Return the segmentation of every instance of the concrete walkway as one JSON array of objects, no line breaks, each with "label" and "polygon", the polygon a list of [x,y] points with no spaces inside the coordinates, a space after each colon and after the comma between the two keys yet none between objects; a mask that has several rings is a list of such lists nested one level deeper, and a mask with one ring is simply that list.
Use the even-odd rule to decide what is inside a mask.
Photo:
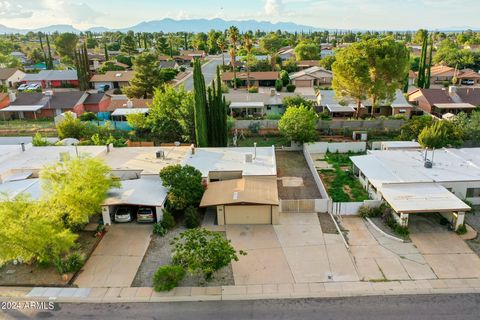
[{"label": "concrete walkway", "polygon": [[[436,280],[399,281],[375,282],[337,282],[294,284],[290,283],[257,285],[210,287],[184,287],[176,288],[169,292],[154,292],[152,288],[143,287],[139,288],[101,288],[83,289],[88,291],[88,295],[78,294],[69,296],[61,294],[62,290],[58,288],[43,288],[39,289],[7,287],[0,287],[0,300],[36,301],[108,303],[133,302],[159,302],[182,301],[232,300],[273,299],[325,297],[339,297],[379,295],[430,294],[455,293],[480,293],[480,279],[438,279]],[[49,289],[52,295],[46,294]]]}]

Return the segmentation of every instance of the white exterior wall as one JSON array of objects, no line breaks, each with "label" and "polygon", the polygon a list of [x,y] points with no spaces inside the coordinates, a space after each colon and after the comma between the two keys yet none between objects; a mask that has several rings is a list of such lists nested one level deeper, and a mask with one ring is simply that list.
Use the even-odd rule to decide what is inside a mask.
[{"label": "white exterior wall", "polygon": [[447,182],[441,183],[445,188],[450,189],[460,200],[466,199],[475,205],[480,205],[480,198],[466,198],[467,187],[468,188],[480,188],[480,179],[479,181],[469,182]]},{"label": "white exterior wall", "polygon": [[108,206],[102,206],[102,215],[103,221],[105,226],[110,225],[112,224],[111,219],[111,207],[107,205]]},{"label": "white exterior wall", "polygon": [[97,89],[97,90],[102,88],[103,86],[108,85],[109,85],[110,89],[113,89],[113,83],[111,82],[94,82],[94,88]]},{"label": "white exterior wall", "polygon": [[156,216],[156,220],[157,222],[161,222],[163,219],[163,207],[159,206],[161,207],[156,206],[158,207],[155,207]]},{"label": "white exterior wall", "polygon": [[9,86],[11,82],[12,86],[13,87],[14,87],[16,83],[20,82],[25,76],[25,73],[19,70],[17,70],[12,76],[7,79],[5,85]]},{"label": "white exterior wall", "polygon": [[340,152],[338,153],[358,152],[362,152],[366,151],[366,142],[344,142],[336,143],[320,142],[311,143],[305,144],[305,148],[307,149],[309,153],[326,153],[327,151],[333,153]]}]

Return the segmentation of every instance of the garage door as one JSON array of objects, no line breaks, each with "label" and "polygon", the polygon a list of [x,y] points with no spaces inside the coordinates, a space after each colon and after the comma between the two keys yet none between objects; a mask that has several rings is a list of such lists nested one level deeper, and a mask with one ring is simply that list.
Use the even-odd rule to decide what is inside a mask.
[{"label": "garage door", "polygon": [[295,83],[296,87],[312,87],[312,81],[310,80],[296,80]]},{"label": "garage door", "polygon": [[241,206],[225,206],[225,224],[271,224],[271,207],[267,205],[268,206]]}]

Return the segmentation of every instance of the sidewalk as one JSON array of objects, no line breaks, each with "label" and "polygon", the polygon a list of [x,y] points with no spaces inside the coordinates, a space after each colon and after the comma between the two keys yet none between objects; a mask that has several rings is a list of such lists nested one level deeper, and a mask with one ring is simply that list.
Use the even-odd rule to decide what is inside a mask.
[{"label": "sidewalk", "polygon": [[440,280],[399,281],[373,282],[328,282],[324,283],[278,284],[211,287],[179,287],[169,292],[154,292],[152,288],[143,287],[137,288],[40,288],[0,287],[0,300],[45,301],[84,303],[109,303],[132,302],[171,302],[176,301],[239,300],[272,299],[307,298],[321,298],[384,295],[429,294],[458,293],[480,293],[480,279],[448,279]]}]

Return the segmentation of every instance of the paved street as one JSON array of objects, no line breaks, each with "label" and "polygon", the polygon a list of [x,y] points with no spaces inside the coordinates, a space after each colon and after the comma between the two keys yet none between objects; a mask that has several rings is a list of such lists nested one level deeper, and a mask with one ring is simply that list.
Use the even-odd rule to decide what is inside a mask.
[{"label": "paved street", "polygon": [[[211,84],[210,83],[214,78],[216,73],[216,69],[217,65],[221,65],[222,64],[222,60],[221,56],[209,56],[210,62],[202,66],[202,69],[206,84],[207,85]],[[187,91],[193,90],[193,74],[182,83]],[[227,64],[228,59],[226,58],[225,60]]]},{"label": "paved street", "polygon": [[221,319],[339,319],[372,320],[376,319],[387,320],[408,320],[412,319],[447,320],[460,319],[464,320],[477,319],[480,312],[480,294],[446,294],[442,295],[379,296],[344,298],[273,300],[229,301],[207,302],[151,303],[86,304],[57,304],[54,311],[0,311],[0,319],[28,319],[39,318],[62,319],[175,319],[188,319],[208,320]]}]

